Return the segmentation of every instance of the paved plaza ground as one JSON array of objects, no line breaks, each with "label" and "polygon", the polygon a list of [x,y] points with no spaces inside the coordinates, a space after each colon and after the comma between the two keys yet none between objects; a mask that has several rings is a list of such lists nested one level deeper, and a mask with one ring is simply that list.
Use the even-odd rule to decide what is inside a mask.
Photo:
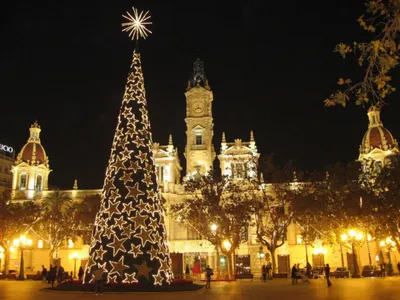
[{"label": "paved plaza ground", "polygon": [[304,300],[326,299],[345,300],[349,299],[362,300],[382,299],[389,300],[400,299],[400,277],[388,277],[386,278],[337,279],[332,279],[333,287],[327,288],[323,279],[319,279],[311,280],[311,285],[292,285],[290,280],[282,279],[277,279],[264,283],[257,281],[217,282],[213,282],[211,290],[202,289],[195,292],[171,293],[106,293],[102,296],[97,296],[93,293],[71,292],[54,292],[41,290],[49,285],[33,281],[0,281],[0,300],[42,300],[53,299],[58,300],[103,299],[112,300],[137,299],[178,300],[183,299],[198,300],[202,299],[235,300],[277,299]]}]

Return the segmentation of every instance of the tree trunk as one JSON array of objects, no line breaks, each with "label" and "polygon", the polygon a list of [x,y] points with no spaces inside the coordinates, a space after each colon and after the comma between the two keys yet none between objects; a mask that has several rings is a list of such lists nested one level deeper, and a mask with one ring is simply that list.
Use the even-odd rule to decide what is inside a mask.
[{"label": "tree trunk", "polygon": [[277,272],[277,267],[275,253],[276,249],[275,248],[271,248],[270,252],[271,254],[272,266],[272,270],[273,274],[276,274]]},{"label": "tree trunk", "polygon": [[391,238],[391,240],[395,242],[396,248],[399,254],[400,252],[400,244],[396,238],[392,235]]},{"label": "tree trunk", "polygon": [[56,249],[51,245],[49,252],[49,265],[52,265],[54,254],[54,253]]},{"label": "tree trunk", "polygon": [[6,248],[8,247],[4,248],[4,274],[8,274],[9,270],[10,256],[10,252],[8,248]]},{"label": "tree trunk", "polygon": [[233,271],[232,259],[232,255],[231,253],[227,253],[226,258],[227,256],[228,268],[228,273],[229,279],[232,279]]}]

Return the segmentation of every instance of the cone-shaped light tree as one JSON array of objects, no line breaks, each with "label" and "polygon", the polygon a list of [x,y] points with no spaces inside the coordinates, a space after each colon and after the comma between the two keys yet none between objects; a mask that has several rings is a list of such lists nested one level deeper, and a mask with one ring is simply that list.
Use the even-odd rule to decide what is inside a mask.
[{"label": "cone-shaped light tree", "polygon": [[[107,282],[126,283],[140,282],[158,285],[170,284],[173,278],[164,219],[164,211],[157,185],[154,161],[152,151],[152,140],[140,56],[136,49],[133,54],[133,58],[119,115],[103,188],[100,210],[97,214],[92,236],[91,246],[85,272],[84,282],[93,282],[92,272],[97,268],[103,268],[107,275]],[[130,21],[123,24],[132,38],[146,37],[149,30],[143,26],[151,22],[146,22],[150,17],[147,12],[139,14],[135,8],[132,15],[123,16]]]}]

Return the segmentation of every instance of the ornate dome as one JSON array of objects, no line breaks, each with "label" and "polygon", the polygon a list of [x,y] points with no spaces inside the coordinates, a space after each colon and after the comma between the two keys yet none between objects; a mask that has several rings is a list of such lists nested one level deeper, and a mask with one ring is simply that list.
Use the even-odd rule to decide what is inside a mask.
[{"label": "ornate dome", "polygon": [[369,153],[375,149],[379,149],[385,151],[394,149],[398,150],[398,144],[389,131],[383,125],[380,118],[380,110],[377,106],[372,106],[368,111],[369,125],[368,129],[363,138],[360,148],[360,154],[365,154]]},{"label": "ornate dome", "polygon": [[30,136],[27,143],[23,146],[19,154],[18,153],[16,164],[23,162],[27,163],[30,165],[38,165],[43,164],[48,167],[49,160],[43,147],[40,141],[40,133],[41,129],[37,122],[36,122],[30,126]]},{"label": "ornate dome", "polygon": [[18,157],[20,161],[21,160],[25,162],[29,162],[31,163],[35,162],[35,164],[46,164],[48,159],[47,158],[45,151],[42,145],[37,143],[29,142],[23,147]]}]

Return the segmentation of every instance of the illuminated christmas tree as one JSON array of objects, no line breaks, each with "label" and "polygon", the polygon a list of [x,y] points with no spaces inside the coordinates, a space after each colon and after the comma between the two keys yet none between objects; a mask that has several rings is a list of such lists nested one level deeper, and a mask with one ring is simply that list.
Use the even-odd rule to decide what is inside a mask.
[{"label": "illuminated christmas tree", "polygon": [[[158,188],[152,151],[152,140],[140,56],[136,49],[133,54],[133,58],[119,115],[103,188],[101,205],[95,221],[88,261],[86,266],[84,282],[93,282],[92,273],[96,267],[103,268],[107,273],[107,282],[123,283],[143,282],[156,285],[170,284],[173,279],[164,219],[164,212]],[[134,7],[134,15],[123,16],[130,21],[122,24],[133,39],[147,36],[150,32],[144,25],[152,23],[146,22],[150,17],[147,12],[139,14]]]}]

